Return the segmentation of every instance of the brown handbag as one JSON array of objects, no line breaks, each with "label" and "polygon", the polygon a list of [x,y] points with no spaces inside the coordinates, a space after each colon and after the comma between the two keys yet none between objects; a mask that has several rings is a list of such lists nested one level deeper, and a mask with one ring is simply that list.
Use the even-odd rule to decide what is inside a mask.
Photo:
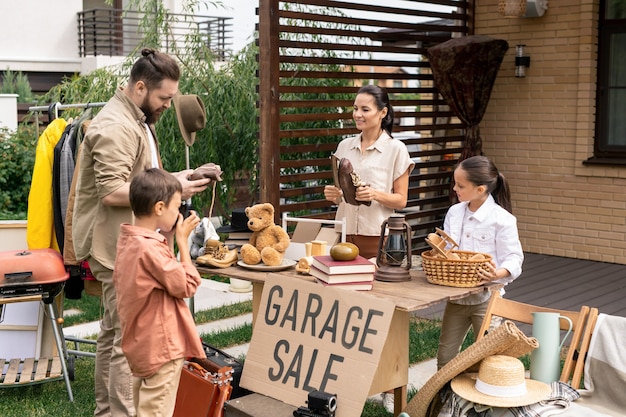
[{"label": "brown handbag", "polygon": [[232,391],[233,367],[225,366],[216,369],[208,370],[195,362],[186,361],[183,367],[176,399],[175,407],[173,417],[223,417],[225,402],[229,400]]}]

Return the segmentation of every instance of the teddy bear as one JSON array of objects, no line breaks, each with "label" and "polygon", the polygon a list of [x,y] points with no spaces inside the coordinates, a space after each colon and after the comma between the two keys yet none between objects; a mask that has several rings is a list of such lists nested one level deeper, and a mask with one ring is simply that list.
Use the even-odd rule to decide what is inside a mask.
[{"label": "teddy bear", "polygon": [[246,208],[245,212],[248,219],[247,226],[253,232],[248,243],[242,245],[240,251],[242,262],[253,266],[262,262],[267,266],[274,266],[281,265],[285,252],[290,243],[290,238],[286,231],[281,227],[274,223],[274,206],[270,203],[261,203]]}]

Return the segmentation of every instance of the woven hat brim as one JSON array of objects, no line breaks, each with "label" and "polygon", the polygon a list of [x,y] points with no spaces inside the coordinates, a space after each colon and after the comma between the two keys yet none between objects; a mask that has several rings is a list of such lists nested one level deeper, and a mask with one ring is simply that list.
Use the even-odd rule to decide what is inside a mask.
[{"label": "woven hat brim", "polygon": [[474,403],[496,407],[518,407],[532,404],[549,398],[551,391],[551,386],[543,382],[529,379],[525,379],[527,392],[524,396],[510,397],[500,397],[492,396],[482,393],[475,388],[477,373],[457,375],[451,382],[451,387],[454,392],[461,397]]},{"label": "woven hat brim", "polygon": [[540,345],[536,338],[526,336],[512,321],[506,320],[499,326],[461,352],[430,378],[411,400],[403,410],[412,417],[424,417],[434,397],[444,385],[488,356],[499,354],[518,358],[530,352]]}]

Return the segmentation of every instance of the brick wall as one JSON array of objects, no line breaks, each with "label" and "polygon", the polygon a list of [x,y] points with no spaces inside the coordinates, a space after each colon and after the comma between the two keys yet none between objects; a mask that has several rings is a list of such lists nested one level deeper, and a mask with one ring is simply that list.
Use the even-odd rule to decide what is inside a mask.
[{"label": "brick wall", "polygon": [[[515,214],[518,218],[520,234],[525,251],[529,252],[616,263],[626,264],[626,168],[586,166],[582,162],[592,156],[594,134],[597,27],[599,0],[567,0],[549,1],[547,13],[537,18],[504,18],[498,15],[498,0],[485,0],[476,3],[476,33],[508,41],[509,49],[501,66],[486,114],[481,125],[485,154],[493,159],[510,182]],[[514,58],[516,44],[525,44],[525,54],[532,58],[525,78],[514,78]]]}]

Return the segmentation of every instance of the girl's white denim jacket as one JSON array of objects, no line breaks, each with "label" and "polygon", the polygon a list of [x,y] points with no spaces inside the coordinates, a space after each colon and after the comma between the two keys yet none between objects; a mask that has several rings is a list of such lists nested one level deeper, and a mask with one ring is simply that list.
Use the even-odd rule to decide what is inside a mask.
[{"label": "girl's white denim jacket", "polygon": [[[522,265],[524,257],[518,233],[516,217],[497,204],[490,194],[487,199],[482,205],[469,219],[476,222],[473,226],[473,231],[463,236],[463,223],[467,208],[469,202],[461,202],[450,207],[444,221],[444,230],[460,245],[459,250],[473,251],[490,254],[495,262],[497,268],[506,268],[510,273],[509,277],[496,281],[504,284],[508,284],[517,278],[522,272]],[[471,305],[479,304],[488,300],[490,295],[489,290],[482,293],[475,294],[453,302],[458,304]]]}]

